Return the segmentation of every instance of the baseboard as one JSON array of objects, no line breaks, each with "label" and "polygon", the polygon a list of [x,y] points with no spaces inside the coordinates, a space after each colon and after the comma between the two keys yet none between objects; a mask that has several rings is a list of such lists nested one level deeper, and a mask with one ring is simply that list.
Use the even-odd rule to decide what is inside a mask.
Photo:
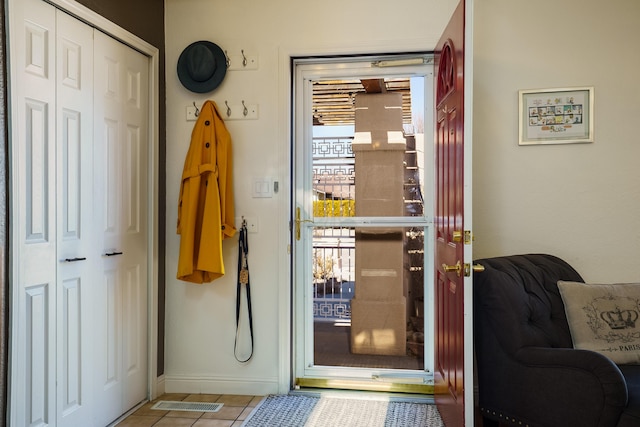
[{"label": "baseboard", "polygon": [[245,379],[218,377],[164,375],[164,387],[165,393],[213,394],[226,394],[245,395],[264,396],[278,393],[278,378],[259,378]]}]

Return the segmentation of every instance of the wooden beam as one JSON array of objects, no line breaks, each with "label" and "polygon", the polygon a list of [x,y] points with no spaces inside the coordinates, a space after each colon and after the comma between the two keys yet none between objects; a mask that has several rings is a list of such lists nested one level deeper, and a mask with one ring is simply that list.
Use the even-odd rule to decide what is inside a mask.
[{"label": "wooden beam", "polygon": [[361,81],[366,93],[386,93],[386,85],[383,79],[362,79]]}]

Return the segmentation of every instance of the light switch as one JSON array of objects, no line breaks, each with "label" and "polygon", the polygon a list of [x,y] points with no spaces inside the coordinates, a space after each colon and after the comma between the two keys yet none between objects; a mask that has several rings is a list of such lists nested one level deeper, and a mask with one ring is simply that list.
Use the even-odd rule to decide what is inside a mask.
[{"label": "light switch", "polygon": [[273,197],[272,187],[272,179],[268,177],[254,177],[252,183],[252,198],[268,198]]}]

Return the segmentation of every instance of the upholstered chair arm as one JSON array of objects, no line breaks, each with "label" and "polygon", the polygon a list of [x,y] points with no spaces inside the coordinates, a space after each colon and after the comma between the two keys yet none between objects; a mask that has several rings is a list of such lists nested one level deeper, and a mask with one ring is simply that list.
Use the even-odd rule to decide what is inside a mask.
[{"label": "upholstered chair arm", "polygon": [[[519,372],[523,375],[521,386],[528,389],[526,396],[531,401],[527,405],[535,419],[545,426],[615,426],[627,402],[628,396],[628,389],[624,378],[618,367],[610,360],[601,354],[592,351],[562,348],[525,347],[516,352],[516,360],[527,367]],[[538,393],[531,392],[538,389]]]}]

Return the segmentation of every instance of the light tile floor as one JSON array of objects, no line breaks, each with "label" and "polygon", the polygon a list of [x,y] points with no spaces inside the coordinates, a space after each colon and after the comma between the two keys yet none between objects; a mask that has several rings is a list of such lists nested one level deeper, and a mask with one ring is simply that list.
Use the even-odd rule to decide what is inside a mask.
[{"label": "light tile floor", "polygon": [[[258,396],[201,394],[164,394],[157,399],[144,405],[118,424],[117,427],[234,427],[239,427],[246,418],[264,397]],[[150,409],[158,400],[173,401],[212,402],[223,403],[223,407],[217,412],[166,411]]]}]

